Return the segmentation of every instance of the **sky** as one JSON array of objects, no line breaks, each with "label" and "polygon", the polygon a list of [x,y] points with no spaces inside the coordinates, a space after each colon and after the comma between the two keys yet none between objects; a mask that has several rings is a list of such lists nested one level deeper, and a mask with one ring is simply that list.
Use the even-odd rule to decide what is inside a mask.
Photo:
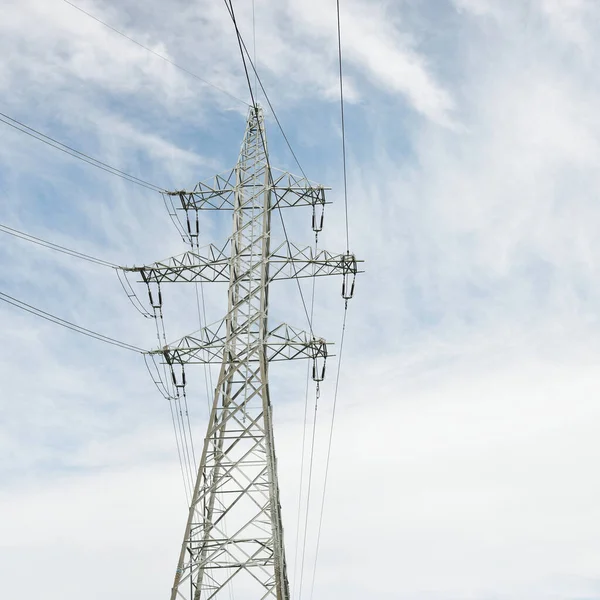
[{"label": "sky", "polygon": [[[600,600],[600,481],[598,476],[600,405],[600,236],[600,155],[599,4],[591,0],[341,0],[345,95],[350,247],[365,263],[349,307],[322,532],[312,597],[310,593],[337,363],[331,358],[318,407],[314,474],[301,598],[402,600]],[[0,597],[24,599],[165,598],[170,588],[188,512],[168,405],[155,388],[139,355],[84,337],[0,303]],[[156,2],[81,0],[75,4],[226,92],[214,89],[105,27],[62,0],[5,0],[0,8],[0,111],[111,165],[166,189],[183,189],[235,165],[244,128],[248,93],[233,28],[222,1]],[[0,223],[123,266],[145,264],[186,251],[158,194],[84,164],[0,123]],[[240,27],[279,119],[308,178],[331,187],[319,246],[340,253],[346,248],[334,0],[255,0],[254,29],[251,0],[233,2]],[[53,252],[0,233],[0,291],[58,316],[145,349],[157,346],[154,324],[134,311],[112,270]],[[299,600],[300,570],[296,546],[305,401],[305,364],[273,365],[271,385],[288,565],[295,600]],[[164,291],[166,336],[172,341],[199,328],[194,289],[179,284]],[[317,283],[314,332],[339,344],[343,306],[338,279]],[[272,285],[271,323],[305,324],[300,297],[293,285]],[[207,416],[204,372],[190,369],[190,412],[196,445],[201,444]],[[265,112],[272,165],[299,173],[269,109]],[[289,236],[299,244],[311,245],[310,213],[291,208],[285,215]],[[219,242],[229,226],[222,216],[202,215],[202,243]],[[224,312],[225,288],[205,286],[209,322]]]}]

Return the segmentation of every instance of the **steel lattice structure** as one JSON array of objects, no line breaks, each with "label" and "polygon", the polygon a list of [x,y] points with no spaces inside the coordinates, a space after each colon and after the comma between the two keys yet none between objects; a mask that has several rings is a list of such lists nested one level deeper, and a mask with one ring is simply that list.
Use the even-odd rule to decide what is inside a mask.
[{"label": "steel lattice structure", "polygon": [[[274,173],[269,164],[262,108],[251,106],[237,166],[228,174],[216,177],[212,184],[201,183],[191,192],[174,192],[188,218],[188,234],[193,250],[177,257],[145,266],[124,269],[138,273],[148,286],[153,304],[152,288],[167,282],[228,281],[228,312],[222,321],[155,351],[171,369],[191,363],[221,363],[220,371],[170,600],[203,600],[228,597],[232,589],[237,600],[290,599],[287,575],[268,378],[270,361],[305,357],[313,361],[313,378],[318,381],[323,377],[327,346],[324,340],[285,324],[268,328],[269,286],[273,280],[337,274],[343,276],[343,296],[351,296],[358,263],[352,254],[336,254],[299,247],[287,242],[271,249],[271,212],[285,207],[312,206],[314,231],[321,230],[326,188],[286,173]],[[233,232],[226,247],[198,249],[198,210],[232,210]]]}]

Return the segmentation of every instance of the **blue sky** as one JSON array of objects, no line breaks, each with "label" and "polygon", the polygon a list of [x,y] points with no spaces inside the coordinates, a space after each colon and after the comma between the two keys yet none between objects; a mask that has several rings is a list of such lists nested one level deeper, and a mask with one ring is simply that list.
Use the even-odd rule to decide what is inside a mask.
[{"label": "blue sky", "polygon": [[[600,411],[599,235],[600,87],[597,74],[600,7],[590,0],[482,0],[414,1],[342,0],[345,70],[351,247],[366,263],[351,305],[315,599],[486,600],[592,600],[600,598],[600,485],[596,476]],[[161,598],[168,592],[187,513],[168,409],[136,356],[76,335],[2,304],[0,478],[0,596],[58,599]],[[125,171],[167,188],[187,187],[235,164],[244,127],[245,106],[205,85],[108,30],[60,0],[9,0],[0,6],[1,111]],[[142,264],[185,251],[158,195],[101,172],[0,124],[0,223],[122,265]],[[257,67],[307,176],[332,188],[320,245],[334,252],[345,247],[335,32],[335,2],[256,0]],[[154,326],[133,310],[111,271],[1,235],[0,290],[78,324],[143,347],[155,346]],[[232,25],[222,2],[118,3],[83,0],[80,5],[146,45],[243,99],[248,99]],[[293,563],[304,399],[304,366],[279,364],[271,370],[288,560]],[[198,328],[193,290],[180,286],[165,291],[167,335],[171,340]],[[315,332],[338,342],[342,306],[338,281],[318,282]],[[333,390],[333,362],[320,400],[314,489],[321,487]],[[282,284],[272,291],[272,318],[300,326],[305,322],[296,289]],[[191,374],[192,418],[198,444],[207,418],[203,373]],[[271,116],[266,117],[272,164],[298,172]],[[285,213],[291,237],[299,243],[311,244],[310,215],[299,209]],[[206,289],[210,322],[222,316],[224,288]],[[247,44],[252,42],[251,1],[235,5]],[[208,216],[202,223],[203,241],[218,243],[225,224]],[[319,501],[310,511],[307,562],[312,567]],[[22,585],[31,579],[33,559],[38,584]]]}]

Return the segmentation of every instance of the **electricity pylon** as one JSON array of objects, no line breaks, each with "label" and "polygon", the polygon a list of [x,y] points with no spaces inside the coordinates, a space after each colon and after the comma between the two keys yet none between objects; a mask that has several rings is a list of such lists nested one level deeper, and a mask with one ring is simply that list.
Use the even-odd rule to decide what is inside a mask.
[{"label": "electricity pylon", "polygon": [[[287,575],[268,377],[269,362],[278,360],[304,358],[313,360],[313,379],[320,381],[324,375],[327,343],[311,334],[283,324],[269,330],[268,319],[269,284],[274,280],[337,274],[343,277],[343,295],[350,298],[358,263],[352,254],[333,254],[293,245],[286,240],[274,249],[271,242],[271,212],[293,206],[311,206],[314,232],[321,231],[325,195],[323,186],[315,185],[304,178],[277,172],[269,166],[263,110],[257,105],[250,108],[239,159],[234,169],[210,183],[199,183],[192,192],[171,192],[171,196],[178,197],[187,218],[187,235],[193,249],[169,260],[127,270],[137,272],[149,288],[152,303],[161,303],[160,285],[166,282],[228,282],[228,310],[224,320],[155,351],[172,370],[174,381],[185,364],[221,362],[218,380],[170,599],[205,600],[233,595],[237,600],[290,599]],[[204,210],[233,210],[233,232],[223,249],[212,245],[203,250],[198,247],[198,212]]]}]

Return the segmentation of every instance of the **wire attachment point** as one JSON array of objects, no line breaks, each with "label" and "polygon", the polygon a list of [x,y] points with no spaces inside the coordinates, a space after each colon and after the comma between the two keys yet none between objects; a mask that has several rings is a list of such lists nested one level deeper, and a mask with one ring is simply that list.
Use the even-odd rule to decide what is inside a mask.
[{"label": "wire attachment point", "polygon": [[188,231],[189,241],[192,247],[199,248],[199,219],[198,210],[196,207],[195,212],[195,219],[190,220],[190,210],[186,209],[187,233]]},{"label": "wire attachment point", "polygon": [[[316,235],[321,232],[323,228],[324,218],[324,208],[325,204],[324,189],[319,189],[319,201],[312,204],[312,228]],[[317,212],[317,203],[321,209]]]},{"label": "wire attachment point", "polygon": [[180,374],[179,378],[177,377],[173,362],[168,366],[170,366],[172,380],[176,391],[177,397],[181,396],[180,395],[180,390],[185,396],[186,376],[185,371],[183,363],[180,363]]},{"label": "wire attachment point", "polygon": [[[162,307],[162,294],[159,282],[151,282],[148,278],[144,268],[139,271],[144,282],[147,286],[148,292],[149,302],[154,311],[156,317],[156,310],[161,311]],[[154,287],[154,293],[152,292]]]},{"label": "wire attachment point", "polygon": [[342,297],[346,302],[352,298],[354,293],[356,276],[358,270],[357,267],[357,262],[355,256],[349,252],[342,256],[342,268],[343,272],[342,291]]},{"label": "wire attachment point", "polygon": [[323,381],[325,377],[327,353],[327,346],[323,339],[313,339],[311,343],[313,350],[312,378],[316,383]]}]

